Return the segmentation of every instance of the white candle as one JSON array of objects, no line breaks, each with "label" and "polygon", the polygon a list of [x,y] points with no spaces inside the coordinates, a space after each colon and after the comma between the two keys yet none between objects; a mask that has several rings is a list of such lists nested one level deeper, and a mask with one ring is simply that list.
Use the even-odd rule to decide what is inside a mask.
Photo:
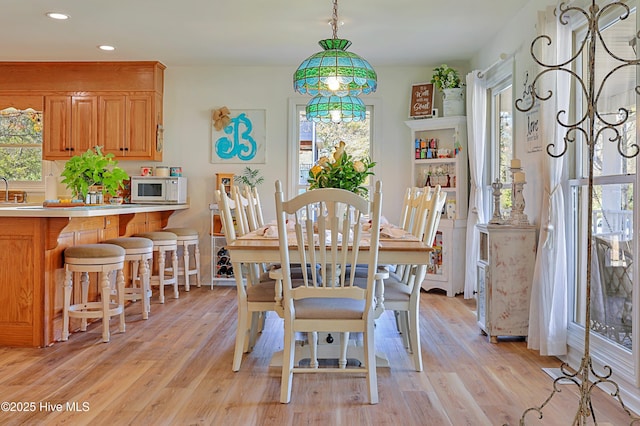
[{"label": "white candle", "polygon": [[518,172],[514,173],[514,182],[517,183],[524,183],[525,181],[525,173],[523,172]]},{"label": "white candle", "polygon": [[511,168],[521,168],[521,163],[520,159],[514,159],[516,158],[512,159],[511,160],[510,164]]}]

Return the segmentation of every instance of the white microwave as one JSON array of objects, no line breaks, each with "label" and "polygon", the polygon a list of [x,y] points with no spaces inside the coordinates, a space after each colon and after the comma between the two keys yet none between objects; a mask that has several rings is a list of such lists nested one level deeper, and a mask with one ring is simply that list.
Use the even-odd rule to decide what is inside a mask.
[{"label": "white microwave", "polygon": [[187,200],[187,177],[138,176],[131,176],[131,203],[138,203],[180,204],[186,204]]}]

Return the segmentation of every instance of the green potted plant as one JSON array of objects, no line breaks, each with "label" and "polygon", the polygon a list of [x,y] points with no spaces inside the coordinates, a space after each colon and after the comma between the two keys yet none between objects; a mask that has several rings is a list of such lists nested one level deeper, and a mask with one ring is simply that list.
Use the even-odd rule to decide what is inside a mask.
[{"label": "green potted plant", "polygon": [[251,169],[250,167],[246,167],[243,171],[241,175],[236,175],[235,178],[236,181],[248,186],[252,189],[256,187],[264,182],[264,178],[260,174],[260,170],[256,169]]},{"label": "green potted plant", "polygon": [[443,116],[460,116],[464,115],[464,93],[463,86],[458,71],[443,63],[440,67],[435,68],[431,81],[443,95]]},{"label": "green potted plant", "polygon": [[66,163],[64,169],[61,174],[64,178],[61,182],[65,184],[67,188],[71,190],[74,198],[77,199],[81,197],[85,200],[90,187],[95,186],[101,186],[103,194],[107,193],[116,197],[118,189],[122,188],[124,181],[129,178],[128,174],[121,168],[117,166],[118,162],[111,153],[104,155],[100,146],[96,146],[81,155],[70,158]]}]

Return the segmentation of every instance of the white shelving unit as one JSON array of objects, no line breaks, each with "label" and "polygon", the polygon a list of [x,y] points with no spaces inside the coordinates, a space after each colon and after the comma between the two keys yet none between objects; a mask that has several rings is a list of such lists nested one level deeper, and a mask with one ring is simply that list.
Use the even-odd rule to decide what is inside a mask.
[{"label": "white shelving unit", "polygon": [[412,131],[412,145],[414,152],[411,169],[412,184],[419,187],[440,185],[447,194],[447,199],[436,237],[434,248],[422,288],[428,290],[435,288],[445,290],[448,296],[452,297],[464,291],[465,250],[466,238],[466,222],[468,207],[468,166],[466,120],[465,116],[423,119],[406,121],[405,123]]},{"label": "white shelving unit", "polygon": [[528,336],[530,295],[535,263],[536,249],[536,227],[530,226],[487,225],[476,225],[480,233],[479,259],[477,263],[478,272],[477,317],[478,325],[483,333],[489,336],[491,343],[497,343],[498,336]]}]

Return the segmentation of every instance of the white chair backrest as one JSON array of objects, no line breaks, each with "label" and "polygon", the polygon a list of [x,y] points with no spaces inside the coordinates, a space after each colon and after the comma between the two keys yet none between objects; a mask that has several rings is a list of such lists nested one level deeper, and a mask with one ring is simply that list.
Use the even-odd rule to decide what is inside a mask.
[{"label": "white chair backrest", "polygon": [[446,201],[447,191],[442,191],[439,185],[435,187],[435,191],[426,203],[425,209],[428,209],[426,219],[422,241],[430,247],[432,247],[438,228],[441,217],[441,213]]},{"label": "white chair backrest", "polygon": [[230,243],[236,240],[237,236],[234,224],[234,217],[232,210],[236,211],[236,203],[224,192],[220,190],[216,190],[214,193],[218,207],[226,241]]},{"label": "white chair backrest", "polygon": [[264,221],[260,199],[257,188],[252,188],[246,184],[243,190],[243,196],[247,199],[248,203],[247,210],[247,217],[250,230],[254,230],[260,228],[264,226]]},{"label": "white chair backrest", "polygon": [[236,209],[235,213],[236,221],[237,232],[239,236],[245,235],[252,230],[249,225],[249,222],[247,212],[249,208],[249,203],[247,199],[242,195],[240,189],[236,184],[231,187],[231,197],[235,203]]},{"label": "white chair backrest", "polygon": [[[346,190],[330,188],[312,190],[301,194],[288,201],[284,201],[281,181],[276,181],[276,208],[282,267],[284,279],[283,284],[285,301],[310,297],[340,297],[362,299],[366,300],[365,316],[372,308],[378,254],[381,202],[381,182],[377,182],[372,203],[360,196]],[[303,279],[299,286],[292,288],[290,268],[291,263],[306,265],[319,265],[320,279],[314,274],[307,274],[307,268],[302,267]],[[356,286],[356,268],[348,267],[357,264],[368,264],[367,286]],[[363,218],[368,214],[371,221],[371,233],[369,243],[362,244],[369,235],[362,232]],[[285,309],[293,310],[293,304],[285,305]],[[287,233],[287,221],[293,230]],[[294,238],[295,244],[290,244],[290,238]],[[352,272],[347,276],[347,269]]]}]

